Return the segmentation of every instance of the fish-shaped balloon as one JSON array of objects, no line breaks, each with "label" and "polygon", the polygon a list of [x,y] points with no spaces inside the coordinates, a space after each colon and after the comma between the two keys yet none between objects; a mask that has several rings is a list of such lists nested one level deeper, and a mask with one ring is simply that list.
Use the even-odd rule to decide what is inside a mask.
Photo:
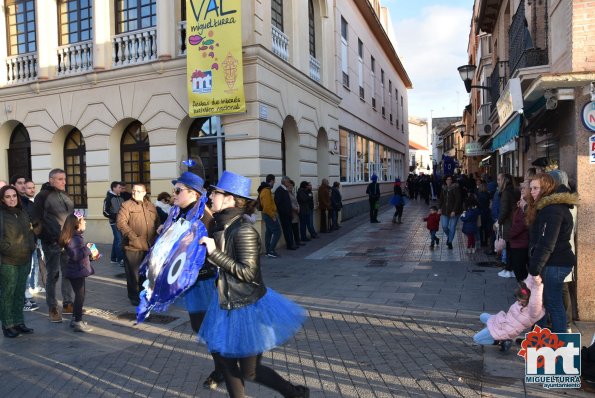
[{"label": "fish-shaped balloon", "polygon": [[170,212],[160,235],[141,264],[139,273],[146,276],[145,288],[140,295],[140,303],[136,311],[138,323],[143,322],[149,315],[151,311],[163,312],[182,294],[196,283],[199,272],[205,262],[206,254],[206,247],[198,243],[201,237],[207,236],[207,230],[201,219],[207,199],[207,195],[202,195],[196,205],[188,212],[186,221],[181,218],[174,222],[181,209],[176,205]]}]

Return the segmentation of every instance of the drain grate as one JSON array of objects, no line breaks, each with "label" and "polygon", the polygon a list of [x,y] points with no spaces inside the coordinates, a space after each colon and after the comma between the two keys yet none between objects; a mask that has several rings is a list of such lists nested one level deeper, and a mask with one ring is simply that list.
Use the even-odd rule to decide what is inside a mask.
[{"label": "drain grate", "polygon": [[91,308],[93,309],[86,309],[84,310],[84,314],[90,316],[94,316],[106,319],[112,319],[116,317],[117,316],[117,312],[113,311],[95,308]]},{"label": "drain grate", "polygon": [[370,260],[366,267],[385,267],[387,264],[387,260]]},{"label": "drain grate", "polygon": [[[146,317],[145,322],[155,324],[168,324],[178,319],[179,318],[167,315],[156,314],[152,314],[147,318]],[[120,313],[116,316],[117,319],[122,320],[136,321],[136,314],[129,311]]]}]

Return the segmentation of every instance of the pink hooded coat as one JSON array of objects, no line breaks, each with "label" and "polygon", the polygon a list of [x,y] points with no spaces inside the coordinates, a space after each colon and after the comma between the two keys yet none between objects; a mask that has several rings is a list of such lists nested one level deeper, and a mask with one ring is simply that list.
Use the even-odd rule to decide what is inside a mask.
[{"label": "pink hooded coat", "polygon": [[524,308],[516,301],[507,312],[501,311],[498,314],[491,316],[487,322],[488,329],[492,337],[496,340],[514,339],[522,332],[530,327],[544,316],[545,312],[543,305],[543,284],[541,279],[538,275],[536,277],[529,275],[525,282],[531,293],[528,305]]}]

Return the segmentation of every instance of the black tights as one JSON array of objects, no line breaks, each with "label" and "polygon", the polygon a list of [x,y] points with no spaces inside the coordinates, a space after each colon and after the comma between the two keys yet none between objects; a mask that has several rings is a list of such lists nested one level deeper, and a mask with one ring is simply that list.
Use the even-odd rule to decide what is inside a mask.
[{"label": "black tights", "polygon": [[73,306],[73,313],[74,321],[79,322],[82,320],[82,312],[85,296],[85,277],[81,277],[79,278],[67,278],[70,280],[73,290],[75,296]]},{"label": "black tights", "polygon": [[[196,333],[198,333],[198,332],[207,312],[197,312],[195,313],[189,313],[189,316],[192,330]],[[216,360],[214,360],[214,372],[219,373],[217,374],[222,374],[221,370],[218,365]]]},{"label": "black tights", "polygon": [[261,364],[262,354],[244,358],[226,358],[216,353],[212,353],[215,362],[223,372],[227,388],[228,393],[231,398],[244,398],[244,381],[247,380],[263,385],[277,391],[285,397],[291,397],[296,395],[296,388],[272,369]]}]

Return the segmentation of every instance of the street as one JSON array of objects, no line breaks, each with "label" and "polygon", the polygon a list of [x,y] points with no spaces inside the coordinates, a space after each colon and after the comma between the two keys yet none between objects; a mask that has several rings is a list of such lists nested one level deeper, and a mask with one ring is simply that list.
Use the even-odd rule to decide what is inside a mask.
[{"label": "street", "polygon": [[[279,250],[281,259],[262,258],[263,275],[267,285],[295,300],[309,311],[309,318],[300,332],[285,345],[265,354],[264,362],[295,383],[308,385],[312,397],[339,397],[462,396],[575,397],[590,396],[588,392],[576,390],[545,390],[540,385],[524,385],[524,361],[516,355],[520,346],[514,345],[508,353],[500,353],[497,347],[473,345],[472,336],[483,327],[479,321],[479,313],[506,310],[513,301],[514,280],[497,277],[500,268],[493,266],[494,258],[483,255],[483,249],[474,254],[465,254],[460,226],[453,250],[447,249],[440,231],[441,244],[434,250],[429,249],[429,235],[423,220],[429,206],[412,201],[405,207],[403,224],[391,224],[393,208],[381,208],[380,224],[369,224],[366,214],[344,222],[340,231],[325,234],[296,251]],[[35,296],[41,309],[25,314],[27,325],[36,329],[33,335],[0,340],[0,397],[223,397],[227,395],[223,384],[213,391],[202,389],[202,382],[214,368],[206,348],[195,341],[185,310],[175,307],[144,324],[134,325],[132,318],[134,308],[128,304],[122,267],[109,263],[109,245],[98,245],[104,256],[95,266],[97,274],[87,280],[86,319],[95,330],[88,334],[73,333],[66,320],[59,325],[48,322],[44,294]],[[249,397],[277,397],[272,391],[254,384],[248,384],[247,391]],[[576,326],[583,335],[583,345],[592,340],[595,324],[578,322]]]}]

